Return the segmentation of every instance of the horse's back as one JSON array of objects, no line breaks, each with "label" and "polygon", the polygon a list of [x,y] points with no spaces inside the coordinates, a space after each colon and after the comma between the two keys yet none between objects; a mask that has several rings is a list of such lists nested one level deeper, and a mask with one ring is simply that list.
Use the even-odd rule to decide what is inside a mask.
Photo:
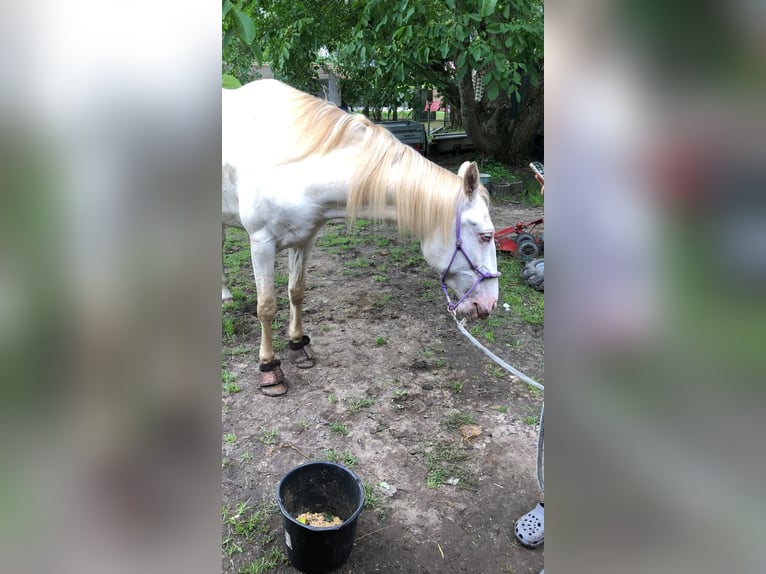
[{"label": "horse's back", "polygon": [[290,126],[289,101],[298,91],[276,80],[264,79],[252,82],[234,90],[223,90],[222,105],[222,162],[235,166],[239,169],[251,165],[267,166],[277,164],[281,151],[290,146],[289,124]]}]

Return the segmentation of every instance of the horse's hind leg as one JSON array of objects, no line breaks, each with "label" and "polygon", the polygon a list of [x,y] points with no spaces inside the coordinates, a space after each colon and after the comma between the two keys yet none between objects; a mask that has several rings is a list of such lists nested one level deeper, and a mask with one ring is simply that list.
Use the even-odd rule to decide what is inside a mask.
[{"label": "horse's hind leg", "polygon": [[288,390],[288,386],[281,368],[281,362],[275,358],[273,349],[272,322],[276,314],[276,299],[274,289],[274,253],[260,251],[251,240],[251,253],[255,277],[258,301],[257,306],[257,311],[261,326],[261,340],[259,354],[260,385],[262,393],[268,396],[277,396],[285,394]]},{"label": "horse's hind leg", "polygon": [[288,257],[289,265],[289,279],[288,290],[290,302],[290,316],[288,333],[290,338],[289,345],[289,358],[292,363],[299,368],[309,368],[315,366],[315,359],[310,344],[310,338],[303,333],[302,315],[305,287],[305,276],[308,253],[307,249],[290,248]]},{"label": "horse's hind leg", "polygon": [[225,269],[224,256],[224,252],[223,248],[225,243],[225,228],[222,224],[222,304],[228,303],[234,301],[232,296],[226,285]]}]

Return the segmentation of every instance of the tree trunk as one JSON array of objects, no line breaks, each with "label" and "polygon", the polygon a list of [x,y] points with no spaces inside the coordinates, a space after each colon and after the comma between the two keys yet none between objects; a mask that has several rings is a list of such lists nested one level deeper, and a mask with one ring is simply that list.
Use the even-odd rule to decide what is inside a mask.
[{"label": "tree trunk", "polygon": [[533,88],[513,123],[512,136],[509,141],[510,145],[507,149],[506,160],[513,165],[528,161],[532,145],[538,128],[544,117],[544,72],[540,72],[539,84]]},{"label": "tree trunk", "polygon": [[461,115],[463,127],[469,137],[480,151],[491,155],[495,155],[499,152],[498,139],[490,136],[486,133],[481,124],[478,117],[478,108],[477,103],[474,98],[474,91],[471,73],[467,73],[459,83],[461,107]]},{"label": "tree trunk", "polygon": [[530,149],[544,113],[544,77],[541,71],[538,85],[533,88],[516,116],[511,118],[509,108],[496,108],[483,126],[479,116],[480,107],[474,98],[474,90],[470,72],[459,83],[461,107],[461,115],[464,129],[479,151],[489,154],[511,165],[518,165],[528,161]]}]

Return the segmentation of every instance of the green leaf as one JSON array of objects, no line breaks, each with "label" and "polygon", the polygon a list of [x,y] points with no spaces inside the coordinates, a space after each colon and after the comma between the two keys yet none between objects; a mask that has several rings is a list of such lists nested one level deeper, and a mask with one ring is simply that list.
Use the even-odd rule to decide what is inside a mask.
[{"label": "green leaf", "polygon": [[461,52],[457,59],[456,64],[459,71],[465,67],[466,55],[467,54],[465,51]]},{"label": "green leaf", "polygon": [[255,40],[255,26],[253,20],[247,14],[236,8],[232,8],[236,19],[238,32],[240,37],[245,44],[249,45]]},{"label": "green leaf", "polygon": [[234,30],[233,28],[229,28],[224,35],[222,44],[223,48],[225,48],[230,44],[234,34]]},{"label": "green leaf", "polygon": [[495,100],[499,94],[499,88],[498,83],[494,82],[486,87],[486,95],[488,100],[491,101]]},{"label": "green leaf", "polygon": [[222,87],[225,89],[235,89],[241,87],[241,84],[239,80],[233,76],[226,74],[222,74]]},{"label": "green leaf", "polygon": [[451,10],[455,10],[455,0],[446,0],[446,4],[449,9]]},{"label": "green leaf", "polygon": [[445,43],[444,45],[443,43],[440,49],[440,54],[442,58],[446,58],[448,54],[449,50],[449,46]]},{"label": "green leaf", "polygon": [[228,13],[233,6],[230,0],[223,0],[222,7],[222,19],[225,19]]},{"label": "green leaf", "polygon": [[487,17],[493,13],[498,0],[482,0],[481,15]]}]

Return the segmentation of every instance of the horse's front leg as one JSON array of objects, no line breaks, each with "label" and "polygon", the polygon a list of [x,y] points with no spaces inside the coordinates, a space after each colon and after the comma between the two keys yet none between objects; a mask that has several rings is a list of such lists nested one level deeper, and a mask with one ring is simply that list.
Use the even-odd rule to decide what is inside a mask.
[{"label": "horse's front leg", "polygon": [[259,248],[258,243],[251,241],[251,253],[258,297],[257,311],[261,326],[261,340],[259,354],[260,385],[262,393],[268,396],[280,396],[287,392],[288,386],[281,368],[281,363],[274,355],[273,344],[272,323],[276,314],[276,300],[274,286],[274,254],[271,250]]},{"label": "horse's front leg", "polygon": [[289,358],[292,364],[300,368],[312,368],[315,364],[315,359],[310,344],[310,338],[303,333],[302,315],[305,287],[305,275],[308,256],[308,248],[290,248],[288,257],[289,267],[289,277],[288,290],[290,302],[290,316],[288,333],[290,338],[289,345]]}]

